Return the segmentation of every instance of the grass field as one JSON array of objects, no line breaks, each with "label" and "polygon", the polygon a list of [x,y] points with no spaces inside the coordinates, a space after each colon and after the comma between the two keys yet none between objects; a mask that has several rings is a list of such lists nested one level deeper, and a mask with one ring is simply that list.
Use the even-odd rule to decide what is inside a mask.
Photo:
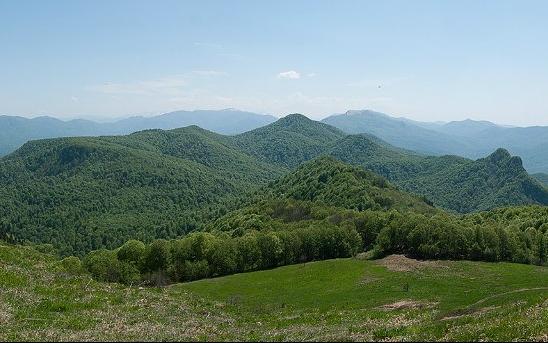
[{"label": "grass field", "polygon": [[518,264],[438,261],[422,262],[394,256],[378,261],[346,259],[301,264],[265,271],[236,275],[161,288],[144,288],[98,283],[83,275],[76,276],[66,272],[54,257],[42,254],[28,247],[15,247],[0,244],[0,340],[301,340],[539,340],[548,341],[548,268]]}]

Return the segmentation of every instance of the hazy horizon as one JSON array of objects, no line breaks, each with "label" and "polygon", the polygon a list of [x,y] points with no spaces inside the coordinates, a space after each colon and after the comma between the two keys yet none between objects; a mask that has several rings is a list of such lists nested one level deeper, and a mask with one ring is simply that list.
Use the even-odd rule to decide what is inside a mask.
[{"label": "hazy horizon", "polygon": [[35,2],[23,1],[0,3],[0,46],[4,47],[0,60],[0,114],[26,116],[48,115],[64,119],[79,118],[108,121],[135,115],[150,115],[179,110],[235,108],[279,117],[291,113],[302,113],[316,120],[352,109],[369,109],[418,121],[457,121],[469,118],[516,126],[548,125],[548,66],[548,47],[543,43],[548,35],[548,1],[463,1],[455,2],[423,1],[418,2],[396,1],[371,2],[359,1],[287,1],[273,2],[235,1],[227,2],[203,1],[196,3],[177,1],[148,2],[123,0],[115,2],[98,1],[92,3],[68,1]]},{"label": "hazy horizon", "polygon": [[58,116],[54,114],[40,114],[30,115],[10,114],[0,113],[0,116],[8,116],[21,117],[31,119],[42,117],[49,117],[64,121],[78,120],[80,119],[92,121],[99,123],[107,123],[114,122],[135,117],[153,117],[174,112],[212,111],[219,111],[232,110],[252,113],[260,115],[272,116],[279,119],[291,114],[301,114],[313,120],[320,121],[331,116],[345,114],[350,111],[369,111],[383,114],[395,119],[405,119],[427,123],[442,123],[459,122],[468,120],[477,121],[485,121],[493,123],[499,126],[508,127],[520,127],[543,126],[548,126],[548,125],[519,125],[504,123],[488,120],[467,117],[466,118],[451,120],[420,120],[414,119],[412,115],[386,113],[373,109],[368,108],[360,109],[351,109],[338,113],[333,113],[323,116],[315,116],[305,113],[294,112],[281,114],[263,113],[256,112],[235,108],[214,108],[210,109],[182,109],[165,112],[160,112],[138,113],[115,116],[108,118],[102,117],[98,117],[91,115],[78,115]]}]

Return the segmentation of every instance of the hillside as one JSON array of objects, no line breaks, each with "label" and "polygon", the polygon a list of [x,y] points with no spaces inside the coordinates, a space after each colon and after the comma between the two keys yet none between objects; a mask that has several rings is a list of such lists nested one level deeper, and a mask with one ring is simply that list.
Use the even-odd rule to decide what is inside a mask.
[{"label": "hillside", "polygon": [[374,135],[395,146],[431,155],[456,155],[474,159],[483,157],[499,148],[504,148],[514,155],[520,156],[526,169],[530,172],[548,172],[548,150],[544,147],[548,146],[548,127],[535,126],[531,127],[506,127],[483,121],[465,120],[446,123],[429,123],[413,121],[405,118],[397,118],[384,114],[367,110],[361,111],[350,111],[325,118],[322,122],[332,125],[350,134],[366,133]]},{"label": "hillside", "polygon": [[496,207],[523,204],[548,204],[548,192],[535,180],[530,177],[523,167],[521,159],[516,156],[511,156],[505,149],[499,149],[487,157],[460,164],[452,163],[447,167],[443,169],[420,173],[402,182],[402,187],[412,192],[429,196],[434,203],[441,204],[446,208],[465,213],[480,210],[486,210]]},{"label": "hillside", "polygon": [[37,141],[26,144],[16,152],[0,161],[0,234],[16,236],[18,240],[53,243],[65,254],[79,253],[103,247],[115,247],[130,238],[148,239],[162,237],[174,237],[199,227],[208,218],[220,215],[228,207],[236,206],[238,197],[257,185],[272,179],[281,173],[279,168],[261,163],[215,139],[216,135],[194,127],[171,131],[146,131],[123,137],[65,138]]},{"label": "hillside", "polygon": [[244,151],[265,161],[293,169],[301,163],[309,160],[325,152],[327,148],[346,135],[343,132],[331,126],[311,120],[300,114],[292,114],[278,120],[274,123],[242,134],[234,137],[236,144]]},{"label": "hillside", "polygon": [[399,190],[384,178],[367,170],[345,164],[331,157],[320,157],[302,165],[293,172],[270,184],[266,193],[272,192],[274,199],[288,198],[303,201],[308,201],[338,207],[360,211],[369,209],[376,210],[387,210],[396,209],[402,211],[430,212],[432,208],[422,199]]},{"label": "hillside", "polygon": [[130,135],[117,137],[102,137],[102,139],[107,140],[126,146],[196,162],[214,170],[228,179],[246,182],[259,182],[271,179],[276,176],[280,175],[282,169],[260,161],[240,150],[232,141],[231,137],[221,135],[193,125],[191,126],[167,131],[161,130],[149,130],[137,132]]},{"label": "hillside", "polygon": [[436,205],[451,210],[463,213],[503,206],[522,204],[548,204],[548,192],[539,184],[528,175],[522,165],[520,157],[512,157],[505,149],[499,149],[488,157],[474,161],[455,156],[425,157],[387,149],[377,144],[366,136],[354,135],[341,140],[329,153],[333,156],[345,162],[362,166],[384,176],[397,185],[410,192],[425,196]]},{"label": "hillside", "polygon": [[50,117],[39,117],[31,119],[13,116],[0,116],[0,157],[15,150],[28,141],[38,139],[77,136],[122,135],[148,129],[173,129],[187,126],[196,125],[208,130],[224,134],[236,134],[248,131],[276,121],[276,117],[231,109],[217,111],[213,110],[181,111],[173,112],[151,117],[133,117],[110,123],[100,123],[87,120],[76,120],[64,121]]},{"label": "hillside", "polygon": [[[522,167],[520,159],[500,150],[486,158],[475,161],[453,156],[426,157],[393,147],[375,137],[364,135],[346,135],[337,129],[296,114],[285,117],[270,125],[235,136],[224,136],[193,126],[172,130],[147,130],[124,136],[49,139],[30,142],[12,154],[0,160],[0,236],[55,244],[63,254],[77,254],[104,247],[113,248],[134,237],[147,242],[154,238],[173,238],[192,230],[199,229],[249,200],[249,195],[264,185],[286,175],[277,190],[279,194],[292,192],[293,199],[358,210],[410,209],[423,213],[423,201],[398,191],[395,187],[423,196],[438,207],[464,213],[510,205],[548,204],[548,190],[530,178]],[[393,186],[379,187],[383,182],[378,176],[346,166],[338,166],[333,160],[323,159],[313,164],[315,172],[325,169],[326,174],[320,178],[333,182],[324,184],[308,178],[302,169],[291,172],[299,165],[320,155],[330,155],[344,162],[363,167],[387,178]],[[331,181],[328,175],[340,175]],[[300,183],[298,188],[290,182]]]},{"label": "hillside", "polygon": [[[290,168],[321,154],[328,154],[342,161],[369,169],[385,177],[390,181],[408,191],[425,196],[437,206],[459,212],[468,212],[515,204],[548,204],[548,192],[529,177],[521,165],[521,159],[513,158],[504,150],[502,160],[482,159],[475,161],[455,156],[426,157],[406,150],[396,148],[371,135],[346,135],[330,126],[309,119],[301,115],[295,114],[281,119],[275,123],[234,137],[237,144],[245,151],[267,162]],[[473,179],[472,175],[483,175]]]},{"label": "hillside", "polygon": [[403,254],[423,259],[506,261],[542,265],[548,264],[548,247],[545,243],[545,234],[548,223],[547,206],[525,206],[500,209],[463,216],[452,215],[431,207],[425,200],[398,190],[381,177],[357,167],[349,166],[326,156],[303,164],[293,172],[251,194],[244,205],[213,221],[202,231],[172,240],[157,239],[147,244],[132,239],[114,250],[97,250],[85,255],[84,262],[86,269],[98,280],[131,284],[142,282],[149,284],[163,284],[190,281],[313,261],[351,257],[364,252],[369,256],[378,258],[393,254]]},{"label": "hillside", "polygon": [[112,341],[154,340],[158,341],[237,340],[252,341],[317,340],[355,341],[373,340],[452,341],[492,340],[496,341],[545,340],[548,314],[546,285],[548,281],[547,268],[506,263],[418,261],[395,256],[379,261],[368,261],[357,259],[342,259],[302,264],[258,272],[248,273],[161,288],[133,287],[96,282],[80,270],[78,260],[60,260],[29,247],[7,245],[0,242],[0,324],[0,341],[50,340],[57,341],[91,340]]}]

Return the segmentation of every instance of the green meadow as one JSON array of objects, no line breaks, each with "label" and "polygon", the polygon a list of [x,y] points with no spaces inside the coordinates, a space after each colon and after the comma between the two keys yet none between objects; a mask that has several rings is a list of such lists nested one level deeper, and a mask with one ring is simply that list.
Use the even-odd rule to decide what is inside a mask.
[{"label": "green meadow", "polygon": [[29,340],[264,340],[275,341],[292,340],[329,341],[398,340],[526,340],[547,341],[548,335],[548,268],[531,265],[459,261],[418,261],[395,255],[375,261],[356,258],[321,261],[168,286],[161,288],[132,287],[98,282],[54,257],[37,251],[33,248],[0,244],[0,341]]}]

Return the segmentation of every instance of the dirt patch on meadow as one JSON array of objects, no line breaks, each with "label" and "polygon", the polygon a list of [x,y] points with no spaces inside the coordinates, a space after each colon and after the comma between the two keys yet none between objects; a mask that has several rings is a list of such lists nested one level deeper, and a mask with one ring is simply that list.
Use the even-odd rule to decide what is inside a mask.
[{"label": "dirt patch on meadow", "polygon": [[[480,315],[488,312],[495,309],[499,308],[501,306],[490,306],[478,308],[477,306],[491,299],[509,294],[541,290],[548,290],[548,287],[537,287],[535,288],[524,288],[505,292],[492,295],[482,299],[472,304],[466,308],[457,310],[452,312],[448,314],[444,317],[439,320],[443,320],[441,321],[456,319],[467,316],[474,315]],[[532,308],[527,311],[533,311],[538,308],[544,308],[548,307],[548,300]],[[524,303],[518,302],[513,305],[523,305]],[[527,316],[531,317],[532,313]]]},{"label": "dirt patch on meadow", "polygon": [[447,268],[448,266],[441,261],[420,261],[415,259],[409,258],[403,255],[391,255],[376,261],[376,263],[387,268],[392,271],[405,272],[409,272],[416,271],[421,269],[430,268]]},{"label": "dirt patch on meadow", "polygon": [[437,303],[422,302],[410,300],[402,300],[390,304],[386,304],[379,307],[378,308],[383,310],[392,311],[390,310],[411,309],[422,309],[436,307]]}]

